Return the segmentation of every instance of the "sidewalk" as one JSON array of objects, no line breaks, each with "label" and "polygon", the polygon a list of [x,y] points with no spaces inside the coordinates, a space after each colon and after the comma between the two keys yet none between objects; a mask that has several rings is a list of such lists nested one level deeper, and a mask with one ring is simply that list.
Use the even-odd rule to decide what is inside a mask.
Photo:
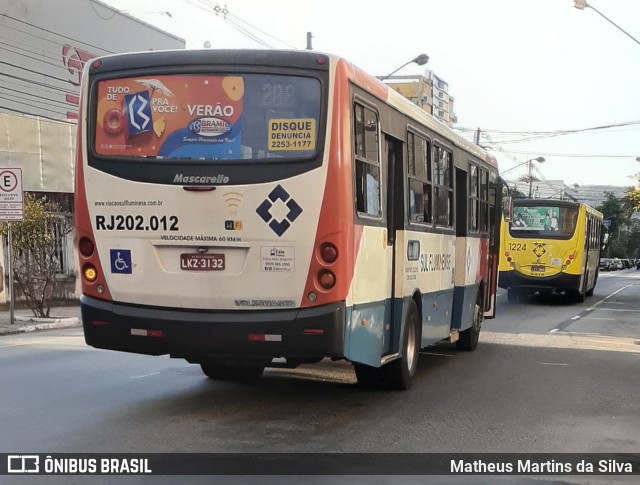
[{"label": "sidewalk", "polygon": [[76,327],[81,327],[80,308],[79,304],[68,306],[52,307],[50,313],[50,318],[36,318],[31,310],[24,308],[18,308],[14,309],[14,324],[10,324],[10,311],[7,309],[0,310],[0,337],[4,335],[43,330]]}]

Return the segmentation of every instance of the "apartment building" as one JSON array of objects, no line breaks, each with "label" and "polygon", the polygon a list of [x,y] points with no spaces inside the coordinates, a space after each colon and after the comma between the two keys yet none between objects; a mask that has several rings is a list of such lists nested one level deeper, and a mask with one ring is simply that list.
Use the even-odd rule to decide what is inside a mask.
[{"label": "apartment building", "polygon": [[454,98],[449,94],[448,83],[438,76],[431,70],[426,70],[424,75],[396,76],[392,76],[384,80],[385,83],[398,92],[444,123],[450,126],[457,122],[457,118],[454,112]]}]

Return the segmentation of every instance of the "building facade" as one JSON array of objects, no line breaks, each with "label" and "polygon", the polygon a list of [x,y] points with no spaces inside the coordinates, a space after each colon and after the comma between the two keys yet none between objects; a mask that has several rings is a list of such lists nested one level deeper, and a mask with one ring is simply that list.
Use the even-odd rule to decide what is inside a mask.
[{"label": "building facade", "polygon": [[[184,40],[121,12],[97,0],[12,0],[0,2],[0,23],[3,48],[0,52],[0,168],[22,168],[23,190],[56,202],[64,213],[60,216],[70,219],[73,213],[73,205],[76,123],[78,115],[80,85],[84,64],[95,57],[119,52],[185,48]],[[76,269],[72,233],[59,240],[60,252],[60,278],[64,281],[62,298],[80,295],[75,281]],[[5,240],[0,246],[0,271],[5,277],[1,282],[8,282]],[[0,304],[7,301],[6,283],[0,292]]]},{"label": "building facade", "polygon": [[442,122],[450,126],[457,122],[457,118],[454,112],[454,98],[449,94],[448,85],[443,79],[436,75],[433,71],[427,70],[424,75],[404,76],[392,76],[384,80],[385,83],[402,95],[407,98],[438,119]]}]

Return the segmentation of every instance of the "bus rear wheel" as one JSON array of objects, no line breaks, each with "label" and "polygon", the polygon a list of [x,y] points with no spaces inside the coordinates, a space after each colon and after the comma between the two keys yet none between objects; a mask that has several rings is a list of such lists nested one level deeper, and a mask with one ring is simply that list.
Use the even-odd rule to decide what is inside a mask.
[{"label": "bus rear wheel", "polygon": [[409,305],[405,322],[405,328],[401,352],[401,357],[379,368],[369,366],[361,364],[355,364],[355,370],[358,384],[363,387],[383,389],[408,390],[411,386],[412,380],[416,372],[420,347],[420,319],[416,303],[412,300]]},{"label": "bus rear wheel", "polygon": [[220,380],[236,380],[245,381],[258,379],[262,376],[265,366],[263,365],[259,365],[233,366],[216,363],[205,362],[200,364],[202,371],[208,378]]},{"label": "bus rear wheel", "polygon": [[481,325],[482,318],[482,314],[480,305],[477,302],[474,307],[474,313],[471,327],[461,332],[460,333],[459,338],[456,342],[456,346],[458,350],[471,351],[475,350],[478,344]]}]

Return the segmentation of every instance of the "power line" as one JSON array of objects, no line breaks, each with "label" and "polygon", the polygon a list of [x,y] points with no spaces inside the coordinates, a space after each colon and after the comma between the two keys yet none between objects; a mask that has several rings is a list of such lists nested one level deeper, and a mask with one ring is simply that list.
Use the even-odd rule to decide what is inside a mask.
[{"label": "power line", "polygon": [[[40,109],[44,109],[42,105],[36,105],[23,101],[22,100],[19,104],[22,106],[28,106],[32,108]],[[47,106],[45,111],[51,112],[65,116],[66,116],[66,112],[59,111],[53,108],[54,107]],[[13,102],[15,100],[12,98],[7,97],[0,94],[0,99],[3,99],[7,101]]]},{"label": "power line", "polygon": [[60,101],[49,97],[41,96],[34,94],[0,85],[0,90],[6,90],[14,92],[19,94],[14,96],[19,99],[24,99],[30,101],[35,101],[30,98],[26,98],[20,95],[20,94],[32,97],[42,99],[50,103],[57,103],[62,105],[66,108],[70,105],[78,107],[72,103],[64,101]]},{"label": "power line", "polygon": [[[68,79],[60,78],[52,75],[46,74],[40,71],[33,70],[28,68],[7,62],[4,61],[0,61],[0,64],[6,65],[14,68],[20,70],[26,71],[43,77],[60,81],[64,83],[68,83]],[[7,75],[4,73],[0,73],[0,75]]]},{"label": "power line", "polygon": [[115,52],[102,48],[74,38],[61,34],[39,26],[30,23],[10,16],[5,14],[0,13],[0,16],[31,27],[35,29],[39,30],[70,40],[81,44],[87,46],[112,54],[116,53]]},{"label": "power line", "polygon": [[[572,134],[603,130],[610,130],[609,133],[620,131],[636,130],[640,128],[640,121],[632,121],[586,128],[567,130],[543,131],[530,131],[532,132],[520,131],[484,130],[480,133],[488,140],[491,135],[491,142],[504,144],[515,143],[519,143]],[[475,133],[476,129],[472,130],[471,128],[459,127],[457,129],[464,133]],[[614,130],[614,128],[626,128],[621,130]]]},{"label": "power line", "polygon": [[3,76],[22,81],[27,83],[34,84],[38,86],[41,86],[45,88],[53,90],[60,91],[67,94],[78,95],[77,91],[70,90],[54,86],[44,83],[38,81],[32,80],[18,76],[0,72],[0,76]]},{"label": "power line", "polygon": [[[585,128],[561,130],[539,131],[512,131],[492,129],[483,129],[482,132],[485,133],[499,134],[528,135],[560,134],[581,132],[619,127],[623,126],[636,125],[640,124],[640,120],[630,121]],[[465,132],[475,132],[478,128],[455,127],[459,130]]]},{"label": "power line", "polygon": [[[6,46],[4,49],[9,52],[38,62],[46,64],[53,67],[57,69],[61,69],[67,71],[66,67],[57,63],[48,62],[48,61],[44,59],[52,59],[49,57],[44,56],[40,57],[34,57],[24,53],[11,49],[11,47],[17,47],[0,41],[0,45]],[[30,52],[29,50],[25,52]]]},{"label": "power line", "polygon": [[231,12],[226,6],[222,7],[218,4],[214,4],[209,0],[183,0],[187,3],[195,7],[220,17],[231,25],[231,27],[253,41],[267,48],[275,48],[275,46],[262,38],[256,33],[260,33],[296,50],[296,47],[269,33],[252,24]]},{"label": "power line", "polygon": [[[638,154],[628,155],[622,155],[600,154],[586,154],[564,153],[540,152],[536,150],[536,155],[547,156],[553,156],[569,158],[635,158]],[[526,155],[532,152],[530,151],[512,150],[508,150],[508,153],[515,154]],[[503,153],[506,151],[499,150]]]},{"label": "power line", "polygon": [[0,109],[2,109],[13,112],[25,115],[33,116],[38,118],[42,118],[63,123],[76,125],[76,123],[70,122],[66,120],[57,118],[55,118],[40,114],[36,114],[28,112],[7,107],[7,106],[0,105]]}]

